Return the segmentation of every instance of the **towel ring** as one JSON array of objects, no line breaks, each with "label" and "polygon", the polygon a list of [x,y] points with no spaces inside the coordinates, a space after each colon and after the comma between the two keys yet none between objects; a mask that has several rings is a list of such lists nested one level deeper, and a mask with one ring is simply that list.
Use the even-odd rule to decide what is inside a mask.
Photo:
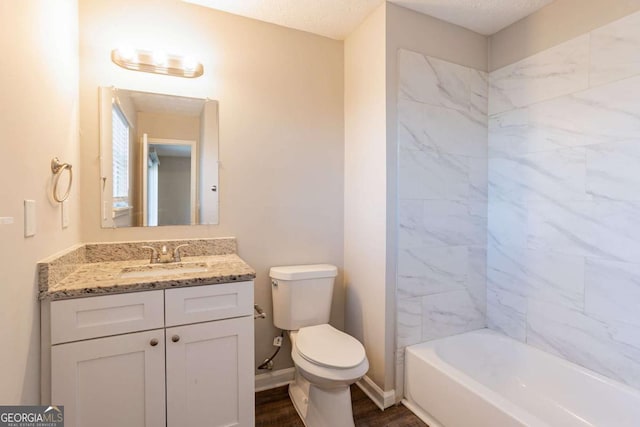
[{"label": "towel ring", "polygon": [[[57,157],[54,157],[51,162],[51,169],[54,176],[53,186],[52,193],[53,198],[56,202],[61,203],[68,199],[71,190],[73,179],[72,165],[68,163],[61,163]],[[61,197],[58,196],[58,185],[60,177],[65,170],[68,170],[69,174],[69,180],[67,188],[63,196]]]}]

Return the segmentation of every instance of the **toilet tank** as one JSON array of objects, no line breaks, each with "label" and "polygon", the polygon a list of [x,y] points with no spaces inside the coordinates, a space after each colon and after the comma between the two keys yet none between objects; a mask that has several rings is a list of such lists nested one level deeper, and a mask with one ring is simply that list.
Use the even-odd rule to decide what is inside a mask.
[{"label": "toilet tank", "polygon": [[274,324],[278,328],[286,330],[297,330],[303,327],[328,323],[330,315],[334,282],[337,274],[337,267],[326,264],[316,264],[314,265],[303,265],[274,267],[270,269]]}]

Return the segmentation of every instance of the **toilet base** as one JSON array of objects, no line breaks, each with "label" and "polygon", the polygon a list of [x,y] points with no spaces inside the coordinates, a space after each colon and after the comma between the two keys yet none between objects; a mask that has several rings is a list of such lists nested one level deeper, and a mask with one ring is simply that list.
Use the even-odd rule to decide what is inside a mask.
[{"label": "toilet base", "polygon": [[298,414],[306,427],[333,427],[337,426],[346,427],[354,427],[350,389],[349,385],[333,388],[321,388],[312,384],[296,371],[295,379],[289,386],[289,395]]}]

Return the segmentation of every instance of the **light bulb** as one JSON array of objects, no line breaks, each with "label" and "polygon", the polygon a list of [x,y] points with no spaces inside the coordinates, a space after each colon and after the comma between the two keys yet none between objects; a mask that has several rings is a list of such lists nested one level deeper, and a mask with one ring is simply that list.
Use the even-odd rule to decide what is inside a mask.
[{"label": "light bulb", "polygon": [[164,52],[160,51],[154,51],[153,56],[153,60],[155,65],[160,66],[166,66],[167,62],[167,56]]},{"label": "light bulb", "polygon": [[185,70],[187,70],[191,71],[195,70],[198,64],[198,62],[192,57],[188,56],[184,58],[183,62],[183,66]]},{"label": "light bulb", "polygon": [[120,47],[118,50],[120,57],[124,60],[129,62],[133,60],[136,55],[136,54],[135,50],[130,47],[124,46],[126,47]]}]

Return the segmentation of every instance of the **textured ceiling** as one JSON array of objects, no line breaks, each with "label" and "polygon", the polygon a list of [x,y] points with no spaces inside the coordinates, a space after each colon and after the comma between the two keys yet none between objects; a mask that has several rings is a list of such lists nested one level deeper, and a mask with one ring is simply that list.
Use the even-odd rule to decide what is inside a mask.
[{"label": "textured ceiling", "polygon": [[[336,39],[343,40],[384,0],[182,0],[192,3],[231,13]],[[486,35],[492,34],[548,4],[554,0],[390,0],[394,3]]]},{"label": "textured ceiling", "polygon": [[553,1],[554,0],[391,0],[396,4],[458,25],[484,35],[491,35],[530,14]]}]

